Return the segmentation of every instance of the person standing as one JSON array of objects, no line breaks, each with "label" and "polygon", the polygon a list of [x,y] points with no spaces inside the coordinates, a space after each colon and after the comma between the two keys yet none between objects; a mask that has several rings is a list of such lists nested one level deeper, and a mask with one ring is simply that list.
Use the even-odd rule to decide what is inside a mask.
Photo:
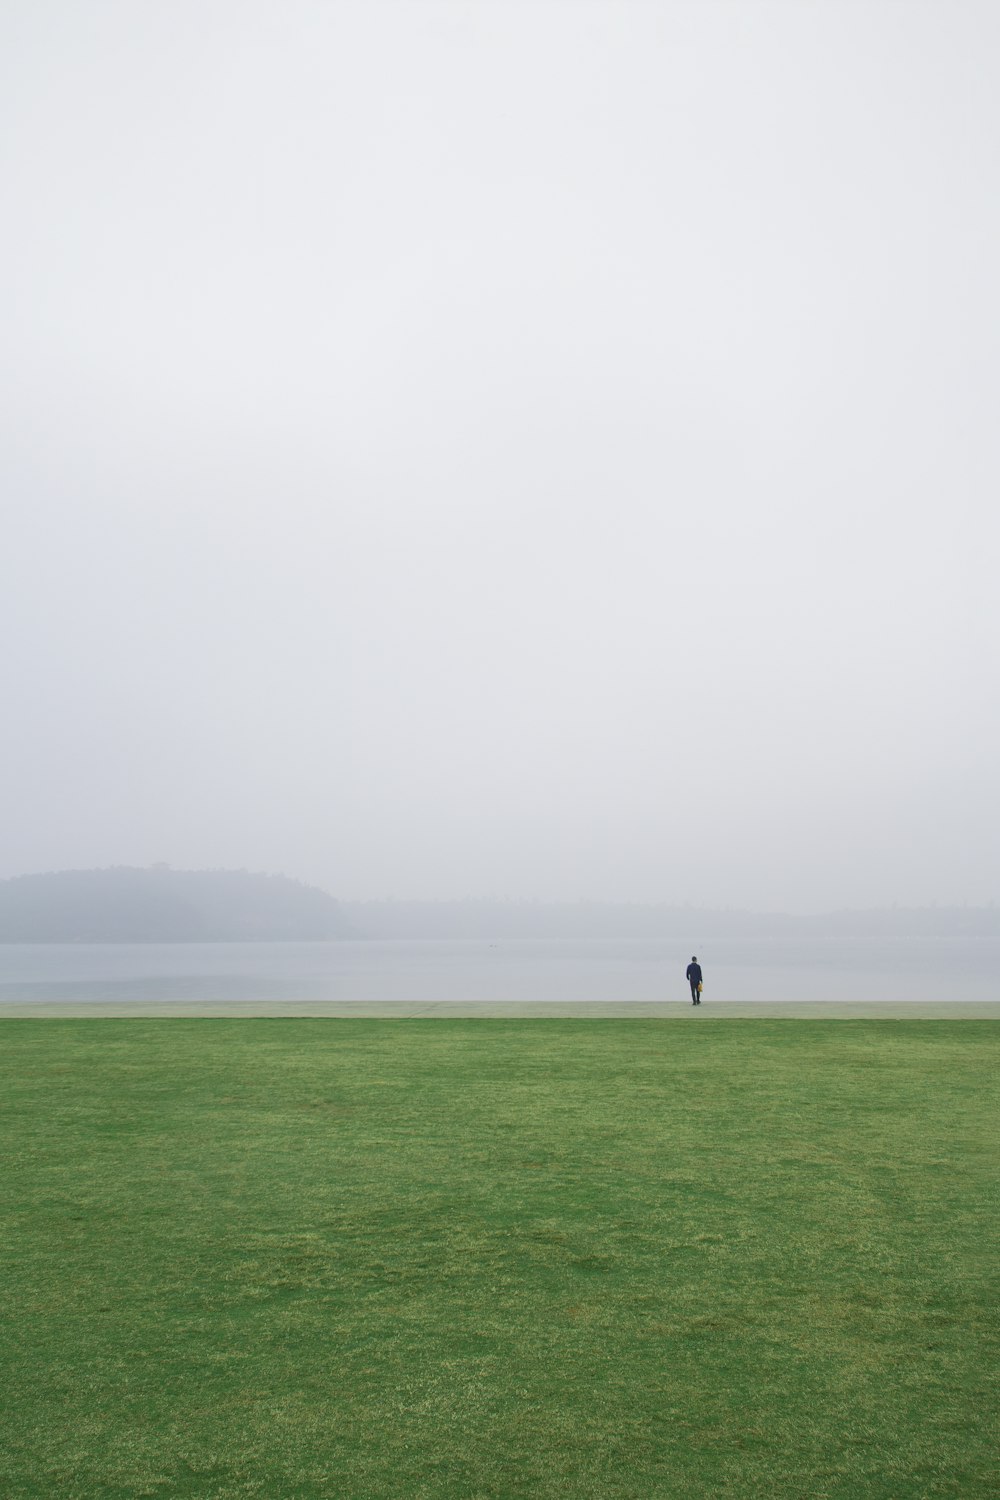
[{"label": "person standing", "polygon": [[696,956],[692,956],[691,961],[686,970],[686,977],[689,981],[693,1005],[701,1004],[700,995],[702,984],[702,970],[697,960]]}]

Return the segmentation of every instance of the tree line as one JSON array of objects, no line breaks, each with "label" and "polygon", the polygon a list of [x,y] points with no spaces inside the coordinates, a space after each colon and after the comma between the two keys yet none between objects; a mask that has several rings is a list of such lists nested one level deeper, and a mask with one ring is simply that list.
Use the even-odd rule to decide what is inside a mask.
[{"label": "tree line", "polygon": [[0,942],[120,942],[320,940],[348,936],[351,930],[337,902],[324,891],[283,876],[228,870],[185,871],[156,866],[149,868],[118,867],[25,875],[0,881]]}]

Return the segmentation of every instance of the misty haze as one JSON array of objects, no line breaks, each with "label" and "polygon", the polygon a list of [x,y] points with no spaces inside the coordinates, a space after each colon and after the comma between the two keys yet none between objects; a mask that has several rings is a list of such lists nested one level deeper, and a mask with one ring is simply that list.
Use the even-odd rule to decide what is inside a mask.
[{"label": "misty haze", "polygon": [[996,1500],[1000,840],[999,640],[1000,4],[991,0],[9,0],[0,7],[0,634],[0,1158],[3,1162],[0,1498],[212,1497],[216,1500],[917,1500]]},{"label": "misty haze", "polygon": [[1000,23],[993,5],[541,4],[92,5],[15,5],[3,52],[4,331],[4,876],[122,865],[282,871],[346,900],[537,899],[787,911],[990,903],[997,895],[996,493],[997,99],[992,66]]}]

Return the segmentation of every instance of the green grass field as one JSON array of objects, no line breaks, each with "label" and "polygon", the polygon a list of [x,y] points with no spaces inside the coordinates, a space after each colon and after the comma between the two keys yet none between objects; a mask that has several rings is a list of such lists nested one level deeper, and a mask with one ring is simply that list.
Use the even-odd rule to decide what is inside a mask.
[{"label": "green grass field", "polygon": [[393,1497],[593,1497],[857,1497],[997,1496],[997,1280],[997,1022],[731,1021],[704,1027],[685,1021],[9,1020],[0,1025],[3,1173],[1,1494],[4,1500],[134,1497]]}]

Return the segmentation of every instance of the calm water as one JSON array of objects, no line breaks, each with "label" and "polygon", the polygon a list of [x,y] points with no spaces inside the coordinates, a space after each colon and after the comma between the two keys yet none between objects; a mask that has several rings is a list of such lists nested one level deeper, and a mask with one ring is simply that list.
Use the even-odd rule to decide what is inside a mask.
[{"label": "calm water", "polygon": [[[384,1001],[651,1001],[687,998],[684,971],[691,951],[674,943],[618,940],[416,941],[348,941],[315,943],[0,945],[0,1004],[35,1000],[246,1001],[295,1000]],[[1000,1000],[1000,939],[919,939],[802,941],[748,940],[715,943],[698,951],[705,973],[705,1000]]]}]

